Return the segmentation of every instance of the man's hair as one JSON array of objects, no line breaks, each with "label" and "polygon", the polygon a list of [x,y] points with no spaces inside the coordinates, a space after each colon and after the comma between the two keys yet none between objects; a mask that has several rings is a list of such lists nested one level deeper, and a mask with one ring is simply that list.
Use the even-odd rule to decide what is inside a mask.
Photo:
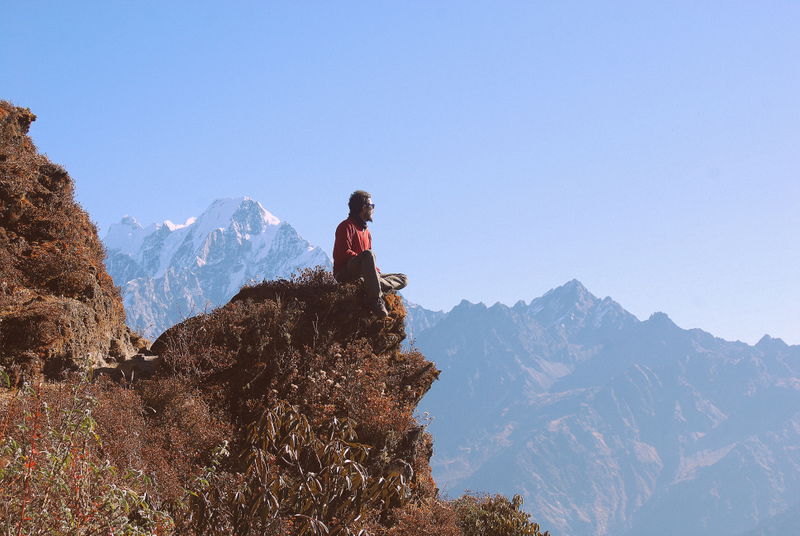
[{"label": "man's hair", "polygon": [[371,194],[365,191],[361,190],[355,190],[350,196],[348,203],[349,210],[350,214],[357,215],[360,211],[362,207],[366,204],[367,200],[371,198]]}]

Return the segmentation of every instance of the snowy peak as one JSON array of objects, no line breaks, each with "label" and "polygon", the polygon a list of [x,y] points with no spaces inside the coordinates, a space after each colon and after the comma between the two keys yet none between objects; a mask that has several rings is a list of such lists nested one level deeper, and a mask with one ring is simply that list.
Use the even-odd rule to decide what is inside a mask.
[{"label": "snowy peak", "polygon": [[142,267],[145,273],[157,277],[162,276],[170,266],[190,264],[205,265],[209,260],[209,254],[214,244],[219,242],[226,233],[231,234],[230,238],[240,244],[259,236],[258,245],[262,251],[267,243],[272,240],[282,222],[258,202],[248,197],[216,199],[199,217],[191,217],[182,224],[176,224],[169,220],[143,228],[133,217],[125,216],[120,223],[111,226],[104,241],[109,252],[121,253],[130,257]]},{"label": "snowy peak", "polygon": [[182,224],[176,224],[166,219],[162,223],[152,224],[145,228],[134,218],[126,215],[119,223],[111,225],[104,239],[107,250],[117,250],[133,256],[142,246],[145,237],[157,232],[161,234],[179,232],[183,235],[191,234],[196,237],[205,237],[217,229],[223,230],[232,229],[241,234],[260,234],[269,227],[278,225],[282,222],[267,210],[258,202],[248,197],[216,199],[199,217],[191,217]]},{"label": "snowy peak", "polygon": [[129,246],[137,242],[143,228],[136,219],[126,214],[119,223],[111,225],[104,240],[104,243],[107,249],[127,250]]},{"label": "snowy peak", "polygon": [[230,198],[216,200],[196,219],[194,233],[202,236],[206,236],[216,229],[231,229],[242,234],[259,234],[264,231],[270,226],[277,226],[282,222],[267,210],[258,202],[248,197]]},{"label": "snowy peak", "polygon": [[182,224],[176,224],[167,219],[162,224],[171,231],[173,231],[192,225],[196,221],[196,217],[191,217],[186,220],[186,222]]},{"label": "snowy peak", "polygon": [[247,282],[286,277],[302,269],[317,266],[330,267],[330,261],[325,252],[306,241],[287,223],[280,220],[264,208],[259,202],[248,197],[216,199],[203,213],[178,225],[168,220],[144,227],[128,215],[110,228],[104,241],[108,252],[106,264],[114,282],[122,288],[130,326],[152,338],[189,315],[224,304]]},{"label": "snowy peak", "polygon": [[120,225],[130,227],[136,229],[141,229],[142,227],[136,219],[126,214],[121,220]]}]

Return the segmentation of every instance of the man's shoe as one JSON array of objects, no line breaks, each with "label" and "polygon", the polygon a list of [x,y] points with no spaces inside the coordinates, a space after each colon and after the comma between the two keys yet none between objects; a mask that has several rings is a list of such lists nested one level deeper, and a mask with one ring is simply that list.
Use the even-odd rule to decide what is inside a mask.
[{"label": "man's shoe", "polygon": [[382,298],[379,297],[370,303],[370,309],[380,318],[384,318],[388,316],[388,312],[385,306]]}]

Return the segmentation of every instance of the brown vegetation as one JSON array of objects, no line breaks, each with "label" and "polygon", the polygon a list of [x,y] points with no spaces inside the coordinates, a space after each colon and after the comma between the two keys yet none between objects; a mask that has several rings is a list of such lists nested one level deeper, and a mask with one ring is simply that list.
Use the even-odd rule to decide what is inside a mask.
[{"label": "brown vegetation", "polygon": [[28,110],[0,101],[0,365],[13,373],[18,378],[40,374],[55,378],[65,370],[103,364],[135,353],[134,345],[137,341],[125,326],[122,302],[103,264],[104,252],[94,225],[73,199],[73,183],[65,170],[38,153],[27,132],[35,116]]},{"label": "brown vegetation", "polygon": [[[157,379],[141,383],[154,386],[162,382],[182,382],[186,389],[198,394],[203,404],[238,433],[230,438],[233,452],[250,450],[246,432],[268,412],[286,402],[297,409],[315,434],[327,430],[331,422],[350,422],[359,443],[369,445],[362,463],[370,479],[386,478],[400,467],[408,467],[408,497],[384,505],[358,519],[386,516],[388,506],[434,497],[436,493],[428,462],[433,450],[431,438],[412,416],[417,404],[439,373],[419,352],[402,353],[404,308],[398,296],[388,295],[389,318],[379,320],[363,309],[359,286],[337,284],[328,272],[310,271],[291,281],[267,282],[243,289],[228,305],[173,327],[154,343],[153,348],[164,360]],[[239,470],[238,460],[232,459],[230,468]]]}]

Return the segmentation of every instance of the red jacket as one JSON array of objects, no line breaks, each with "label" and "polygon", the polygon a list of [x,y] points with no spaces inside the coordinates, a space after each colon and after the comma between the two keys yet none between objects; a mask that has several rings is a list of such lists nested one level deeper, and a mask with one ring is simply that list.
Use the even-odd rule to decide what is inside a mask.
[{"label": "red jacket", "polygon": [[370,232],[365,225],[361,226],[354,218],[350,217],[338,225],[335,234],[335,241],[333,251],[333,258],[334,262],[333,271],[336,274],[345,269],[348,261],[362,252],[368,250],[372,250],[372,244]]}]

